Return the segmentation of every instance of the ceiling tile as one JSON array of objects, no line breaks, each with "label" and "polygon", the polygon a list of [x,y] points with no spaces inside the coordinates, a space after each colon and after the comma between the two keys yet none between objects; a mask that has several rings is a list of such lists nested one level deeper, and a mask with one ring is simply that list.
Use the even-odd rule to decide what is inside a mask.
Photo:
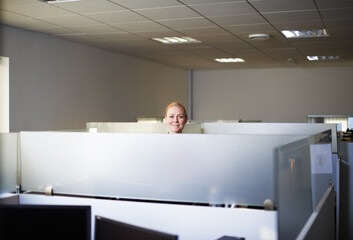
[{"label": "ceiling tile", "polygon": [[73,26],[86,25],[97,24],[97,22],[93,20],[77,14],[72,14],[74,15],[57,16],[47,17],[41,18],[41,20],[60,26],[68,27]]},{"label": "ceiling tile", "polygon": [[39,18],[53,16],[57,16],[68,15],[72,14],[72,13],[63,9],[56,7],[52,5],[43,3],[44,4],[34,5],[14,6],[10,6],[5,9],[15,13],[23,15],[30,17],[37,18]]},{"label": "ceiling tile", "polygon": [[284,30],[308,30],[319,29],[323,29],[325,25],[324,24],[321,20],[318,20],[314,21],[302,21],[284,22],[276,22],[271,24],[279,31]]},{"label": "ceiling tile", "polygon": [[200,4],[204,5],[202,4],[214,3],[231,2],[245,2],[245,0],[181,0],[179,1],[185,4],[195,5],[196,4]]},{"label": "ceiling tile", "polygon": [[55,27],[55,25],[35,19],[29,17],[25,17],[22,15],[16,14],[8,11],[2,10],[0,10],[0,18],[2,23],[14,26],[21,28],[29,29],[36,28],[42,28]]},{"label": "ceiling tile", "polygon": [[217,46],[218,49],[222,49],[223,51],[228,52],[231,54],[237,54],[242,53],[244,56],[244,53],[248,53],[247,54],[254,52],[258,52],[258,49],[255,48],[251,46],[246,42],[238,42],[240,43],[229,45],[227,45]]},{"label": "ceiling tile", "polygon": [[283,12],[263,13],[263,15],[268,21],[272,23],[281,22],[295,22],[299,20],[302,21],[317,21],[321,19],[319,14],[317,10],[307,10],[303,11]]},{"label": "ceiling tile", "polygon": [[249,0],[249,3],[255,7],[258,11],[262,13],[265,12],[269,12],[290,11],[296,11],[301,10],[316,9],[315,5],[313,1],[303,0],[294,0],[296,1],[290,0]]},{"label": "ceiling tile", "polygon": [[223,34],[227,34],[228,33],[227,30],[224,29],[219,27],[202,27],[201,28],[197,28],[181,29],[177,30],[187,36],[198,38],[196,37],[200,36],[217,35]]},{"label": "ceiling tile", "polygon": [[92,36],[96,39],[100,39],[113,43],[114,41],[123,40],[136,39],[136,36],[132,34],[125,32],[112,32],[108,33],[104,33],[96,34],[98,33],[93,34],[89,34]]},{"label": "ceiling tile", "polygon": [[184,35],[178,32],[177,32],[170,30],[167,30],[163,31],[155,31],[143,32],[139,32],[133,33],[144,38],[152,38],[165,37],[169,37],[173,36],[178,37],[184,36]]},{"label": "ceiling tile", "polygon": [[178,30],[183,29],[200,28],[211,27],[215,27],[216,25],[210,21],[202,17],[198,17],[196,18],[177,19],[169,20],[159,20],[158,22],[161,24],[170,28]]},{"label": "ceiling tile", "polygon": [[352,19],[353,17],[353,8],[346,8],[344,9],[334,9],[320,10],[321,15],[324,20],[344,19]]},{"label": "ceiling tile", "polygon": [[56,26],[58,27],[41,28],[35,29],[30,29],[30,30],[53,35],[58,34],[69,34],[78,33],[80,32],[69,28],[62,27]]},{"label": "ceiling tile", "polygon": [[208,18],[217,24],[221,26],[237,25],[244,24],[253,24],[266,23],[266,21],[261,15],[257,14],[245,14],[241,15],[227,16],[222,16],[210,17]]},{"label": "ceiling tile", "polygon": [[58,7],[75,13],[81,13],[79,14],[89,13],[113,11],[124,10],[126,9],[116,4],[112,3],[108,1],[104,1],[100,0],[101,1],[93,0],[85,0],[83,1],[78,1],[70,2],[58,3],[54,5]]},{"label": "ceiling tile", "polygon": [[71,28],[81,32],[88,33],[99,33],[116,32],[117,30],[117,29],[107,25],[103,24],[93,24],[91,25],[87,25],[73,26],[69,27]]},{"label": "ceiling tile", "polygon": [[143,0],[109,0],[127,8],[131,9],[135,9],[154,8],[166,7],[175,6],[182,6],[182,4],[176,0],[147,0],[149,1]]},{"label": "ceiling tile", "polygon": [[289,42],[277,40],[275,39],[264,41],[258,41],[248,40],[247,38],[246,42],[247,42],[252,46],[259,49],[265,49],[282,48],[287,48],[291,47],[291,44]]},{"label": "ceiling tile", "polygon": [[[352,36],[353,34],[353,25],[352,25],[348,28],[328,28],[327,31],[330,36]],[[353,42],[352,43],[353,45]]]},{"label": "ceiling tile", "polygon": [[1,10],[0,8],[0,18],[1,22],[5,23],[15,21],[20,21],[22,19],[30,19],[30,17],[25,16],[8,11],[4,10]]},{"label": "ceiling tile", "polygon": [[154,20],[175,19],[187,18],[200,17],[200,15],[193,11],[191,9],[184,6],[180,6],[176,7],[169,7],[157,8],[145,9],[135,10],[135,11],[144,16],[150,19]]},{"label": "ceiling tile", "polygon": [[313,38],[294,38],[286,39],[294,46],[302,44],[309,44],[313,45],[318,44],[324,44],[331,43],[331,38],[329,37],[317,37]]},{"label": "ceiling tile", "polygon": [[231,32],[236,34],[239,33],[265,33],[270,32],[275,30],[271,24],[267,23],[263,23],[259,24],[251,24],[235,25],[225,26],[225,30],[226,29]]},{"label": "ceiling tile", "polygon": [[210,44],[214,44],[215,43],[219,44],[232,43],[243,42],[239,38],[231,34],[227,33],[225,34],[215,35],[211,35],[199,36],[199,38],[197,38],[203,42]]},{"label": "ceiling tile", "polygon": [[21,6],[38,5],[43,4],[36,0],[25,0],[27,1],[21,0],[1,0],[1,8],[3,9],[7,9],[8,7]]},{"label": "ceiling tile", "polygon": [[243,14],[256,13],[256,11],[246,2],[227,2],[223,3],[214,3],[212,4],[194,5],[189,6],[201,14],[205,16],[211,17],[212,16],[217,16],[232,15]]},{"label": "ceiling tile", "polygon": [[334,0],[336,1],[330,0],[315,0],[315,2],[319,9],[339,8],[344,8],[351,7],[352,9],[353,5],[353,1],[349,0]]},{"label": "ceiling tile", "polygon": [[155,22],[151,21],[142,21],[140,22],[136,22],[120,23],[116,23],[111,25],[114,26],[120,29],[124,30],[128,32],[135,33],[133,32],[138,32],[165,31],[169,29]]},{"label": "ceiling tile", "polygon": [[328,28],[343,28],[352,27],[353,25],[353,17],[352,19],[348,19],[332,20],[324,20],[325,26]]},{"label": "ceiling tile", "polygon": [[82,14],[90,18],[101,22],[102,23],[112,24],[114,23],[133,22],[141,21],[145,21],[149,20],[129,10],[125,10],[123,11],[116,11],[100,13],[92,13]]}]

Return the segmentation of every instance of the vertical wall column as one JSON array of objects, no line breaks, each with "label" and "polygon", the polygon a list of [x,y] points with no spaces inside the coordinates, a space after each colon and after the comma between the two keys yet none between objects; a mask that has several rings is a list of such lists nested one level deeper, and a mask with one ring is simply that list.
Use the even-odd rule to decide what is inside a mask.
[{"label": "vertical wall column", "polygon": [[8,133],[9,131],[9,58],[0,56],[0,133]]},{"label": "vertical wall column", "polygon": [[193,70],[188,70],[187,76],[188,82],[188,104],[187,109],[188,119],[191,120],[193,119],[192,112],[193,112],[192,105],[193,99],[192,101],[193,85]]}]

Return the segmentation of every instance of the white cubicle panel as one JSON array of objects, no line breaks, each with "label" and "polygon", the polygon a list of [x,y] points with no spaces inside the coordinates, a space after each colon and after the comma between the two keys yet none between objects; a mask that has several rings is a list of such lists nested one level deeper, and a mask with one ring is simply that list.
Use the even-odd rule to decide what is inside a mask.
[{"label": "white cubicle panel", "polygon": [[215,240],[224,236],[244,237],[247,240],[277,240],[277,212],[260,210],[210,207],[184,205],[152,203],[125,201],[105,200],[86,198],[34,195],[30,194],[20,194],[20,204],[73,205],[90,205],[92,210],[92,240],[94,239],[94,218],[96,215],[126,223],[162,232],[178,235],[178,240]]},{"label": "white cubicle panel", "polygon": [[240,204],[262,206],[265,199],[274,199],[274,148],[282,144],[289,143],[306,136],[267,135],[257,136],[253,135],[157,134],[105,133],[26,132],[21,132],[22,189],[26,191],[36,191],[43,192],[46,186],[52,186],[54,193],[70,194],[135,199],[180,202],[226,204]]},{"label": "white cubicle panel", "polygon": [[332,134],[332,152],[337,154],[337,132],[336,128],[337,124],[311,123],[210,123],[206,122],[201,124],[205,134],[244,134],[251,135],[249,134],[264,135],[268,134],[283,135],[300,135],[304,134],[309,135],[320,133],[326,130],[331,130]]},{"label": "white cubicle panel", "polygon": [[18,168],[17,170],[18,152],[18,133],[0,133],[0,194],[3,193],[16,192],[17,180],[17,174]]},{"label": "white cubicle panel", "polygon": [[[87,122],[85,126],[89,129],[93,128],[97,129],[97,132],[106,132],[127,133],[168,133],[168,128],[166,123],[162,123],[140,122]],[[202,133],[201,124],[199,123],[189,123],[184,126],[183,133]]]}]

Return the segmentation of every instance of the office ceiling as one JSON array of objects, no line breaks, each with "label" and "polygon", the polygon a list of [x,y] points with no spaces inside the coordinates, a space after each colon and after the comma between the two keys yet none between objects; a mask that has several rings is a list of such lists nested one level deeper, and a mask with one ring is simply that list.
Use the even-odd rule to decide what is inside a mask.
[{"label": "office ceiling", "polygon": [[[36,0],[1,0],[0,20],[3,24],[39,32],[109,50],[159,62],[173,66],[188,69],[216,69],[239,68],[284,67],[297,67],[339,65],[353,65],[353,0],[187,0],[85,0],[52,4]],[[330,37],[323,37],[288,39],[282,35],[281,30],[309,30],[325,28]],[[150,39],[156,37],[169,37],[171,36],[186,36],[198,39],[201,43],[166,45]],[[219,63],[214,61],[215,58],[228,58],[230,57],[244,58],[246,62],[242,63]],[[339,60],[308,61],[306,56],[339,56]],[[248,35],[258,33],[271,35],[269,40],[250,40]]]}]

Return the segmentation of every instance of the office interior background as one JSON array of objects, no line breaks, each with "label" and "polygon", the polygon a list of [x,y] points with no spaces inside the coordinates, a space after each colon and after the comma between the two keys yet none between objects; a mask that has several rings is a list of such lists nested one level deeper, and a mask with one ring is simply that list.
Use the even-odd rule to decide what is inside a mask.
[{"label": "office interior background", "polygon": [[[181,0],[128,1],[124,0],[99,1],[85,0],[73,2],[51,3],[35,0],[1,0],[1,23],[0,56],[9,58],[9,105],[10,131],[84,129],[86,122],[118,122],[135,121],[137,116],[163,116],[165,106],[172,101],[180,101],[191,110],[192,120],[201,121],[230,120],[259,120],[263,122],[307,122],[307,115],[353,115],[352,101],[353,77],[353,3],[349,1],[316,0],[310,1],[289,1]],[[313,30],[325,28],[329,36],[292,39],[284,37],[281,30]],[[176,45],[153,42],[152,37],[189,36],[202,42]],[[239,57],[245,59],[244,63],[217,63],[214,58]],[[309,61],[306,56],[339,56],[338,60]],[[268,40],[251,40],[248,34],[267,34]]]}]

